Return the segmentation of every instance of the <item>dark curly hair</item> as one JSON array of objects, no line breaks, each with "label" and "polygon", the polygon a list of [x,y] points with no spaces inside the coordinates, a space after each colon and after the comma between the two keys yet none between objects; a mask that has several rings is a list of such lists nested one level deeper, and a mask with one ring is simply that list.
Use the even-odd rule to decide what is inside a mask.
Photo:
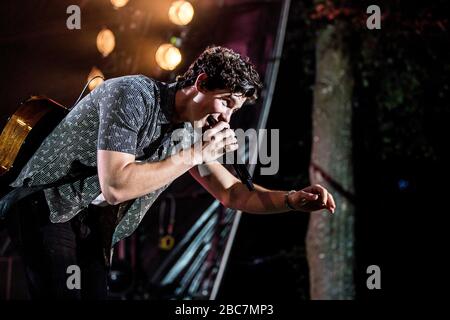
[{"label": "dark curly hair", "polygon": [[260,79],[255,67],[247,57],[243,57],[239,54],[230,49],[219,46],[210,46],[203,51],[198,58],[194,61],[183,75],[179,75],[176,79],[182,88],[193,85],[200,74],[204,72],[207,76],[204,86],[207,90],[224,89],[229,89],[232,93],[241,94],[253,101],[257,99],[259,92],[262,87]]}]

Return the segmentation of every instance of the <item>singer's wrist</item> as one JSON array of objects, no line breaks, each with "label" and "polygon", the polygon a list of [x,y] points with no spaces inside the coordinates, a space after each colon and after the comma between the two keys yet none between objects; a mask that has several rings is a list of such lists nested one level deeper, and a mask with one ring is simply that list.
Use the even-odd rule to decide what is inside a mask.
[{"label": "singer's wrist", "polygon": [[185,149],[189,160],[191,165],[194,166],[195,166],[199,165],[203,163],[202,153],[200,148],[194,144],[189,149]]},{"label": "singer's wrist", "polygon": [[202,158],[197,156],[193,147],[189,147],[191,148],[186,148],[181,150],[176,154],[172,156],[172,160],[176,162],[181,162],[190,166],[190,167],[194,167],[198,165]]},{"label": "singer's wrist", "polygon": [[291,190],[287,192],[286,191],[284,198],[285,201],[284,201],[286,209],[288,209],[290,211],[297,211],[297,209],[292,205],[290,200],[289,197],[292,194],[296,192],[295,190]]}]

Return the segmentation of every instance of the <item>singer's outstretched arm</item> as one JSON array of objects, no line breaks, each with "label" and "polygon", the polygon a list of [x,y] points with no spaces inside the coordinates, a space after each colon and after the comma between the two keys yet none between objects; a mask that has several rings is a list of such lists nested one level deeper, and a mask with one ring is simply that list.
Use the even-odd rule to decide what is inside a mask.
[{"label": "singer's outstretched arm", "polygon": [[[287,191],[269,190],[254,183],[255,191],[249,191],[247,187],[227,170],[223,165],[218,162],[211,162],[203,165],[209,174],[202,176],[199,172],[198,166],[188,170],[194,178],[210,193],[226,207],[240,210],[244,212],[264,214],[285,212],[290,210],[286,207],[285,198]],[[314,185],[303,189],[289,195],[288,203],[298,211],[309,212],[324,209],[334,212],[336,206],[332,195],[326,189],[319,185]]]}]

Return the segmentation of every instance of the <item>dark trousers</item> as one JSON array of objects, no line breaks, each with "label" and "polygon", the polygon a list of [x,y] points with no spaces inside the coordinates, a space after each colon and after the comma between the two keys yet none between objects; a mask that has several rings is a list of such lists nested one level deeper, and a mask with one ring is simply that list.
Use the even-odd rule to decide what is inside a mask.
[{"label": "dark trousers", "polygon": [[[49,219],[49,209],[46,202],[44,193],[40,191],[19,201],[9,214],[7,224],[12,241],[17,247],[24,261],[29,292],[32,299],[97,300],[107,298],[107,282],[108,268],[105,261],[98,217],[93,206],[81,212],[69,221],[64,223],[52,223]],[[79,266],[81,288],[72,288],[76,282],[75,275],[76,271],[71,270],[69,266]]]}]

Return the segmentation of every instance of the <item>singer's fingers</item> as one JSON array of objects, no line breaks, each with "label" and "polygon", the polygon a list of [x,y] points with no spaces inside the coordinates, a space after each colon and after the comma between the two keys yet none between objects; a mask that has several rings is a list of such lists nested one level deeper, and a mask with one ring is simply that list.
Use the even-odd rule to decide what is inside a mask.
[{"label": "singer's fingers", "polygon": [[211,130],[213,129],[208,129],[203,135],[203,141],[214,141],[215,139],[215,135],[213,131]]},{"label": "singer's fingers", "polygon": [[223,140],[225,140],[225,144],[228,145],[233,144],[237,144],[237,139],[233,136],[228,136],[228,137]]},{"label": "singer's fingers", "polygon": [[231,144],[226,146],[225,147],[225,153],[232,151],[234,151],[238,149],[238,144]]},{"label": "singer's fingers", "polygon": [[221,139],[225,139],[232,138],[236,139],[235,135],[234,130],[230,129],[225,129],[217,134],[216,137],[218,136],[220,140]]},{"label": "singer's fingers", "polygon": [[236,138],[235,138],[231,136],[228,137],[223,140],[224,144],[224,146],[230,145],[232,144],[236,144],[238,143]]},{"label": "singer's fingers", "polygon": [[318,195],[316,194],[311,193],[302,191],[303,199],[310,201],[314,201],[318,199]]},{"label": "singer's fingers", "polygon": [[324,205],[326,205],[328,200],[328,193],[326,189],[320,185],[319,184],[315,184],[317,185],[312,186],[312,190],[320,195],[318,200]]},{"label": "singer's fingers", "polygon": [[336,206],[334,199],[331,193],[328,193],[328,207],[331,212],[334,213]]},{"label": "singer's fingers", "polygon": [[220,121],[209,130],[211,130],[215,133],[217,133],[227,128],[229,129],[230,128],[230,124],[224,121]]},{"label": "singer's fingers", "polygon": [[231,136],[230,136],[226,138],[221,140],[218,140],[216,144],[216,148],[222,148],[228,145],[237,144],[237,139]]},{"label": "singer's fingers", "polygon": [[209,141],[213,140],[218,139],[220,138],[216,135],[220,134],[218,133],[225,129],[229,129],[229,124],[226,122],[222,121],[215,125],[214,127],[207,130],[206,131],[203,137],[204,137],[204,141]]},{"label": "singer's fingers", "polygon": [[234,131],[231,129],[225,129],[217,133],[213,136],[215,138],[211,140],[220,141],[231,137],[235,137]]}]

